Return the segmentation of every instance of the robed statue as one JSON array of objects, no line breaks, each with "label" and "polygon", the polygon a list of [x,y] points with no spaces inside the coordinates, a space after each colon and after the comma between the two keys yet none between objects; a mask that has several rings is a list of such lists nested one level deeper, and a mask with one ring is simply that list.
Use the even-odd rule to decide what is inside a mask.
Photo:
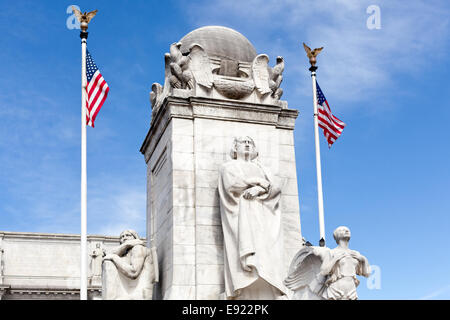
[{"label": "robed statue", "polygon": [[111,252],[103,257],[102,296],[103,300],[152,300],[153,284],[158,281],[158,265],[155,248],[150,249],[146,247],[144,242],[140,239],[136,231],[132,230],[125,230],[120,235],[120,245]]},{"label": "robed statue", "polygon": [[234,139],[231,155],[232,160],[223,164],[220,170],[218,189],[220,197],[220,206],[222,226],[224,238],[224,261],[225,299],[279,299],[285,297],[287,290],[283,283],[283,244],[281,218],[279,204],[281,193],[281,189],[271,174],[257,162],[258,153],[251,137],[240,137]]},{"label": "robed statue", "polygon": [[355,300],[358,298],[356,289],[360,282],[357,278],[357,275],[368,277],[370,274],[370,267],[367,258],[362,255],[357,251],[349,249],[348,245],[350,238],[350,231],[346,226],[341,226],[336,229],[333,234],[335,240],[338,245],[334,250],[324,247],[305,246],[295,256],[291,264],[289,272],[289,276],[285,279],[285,283],[288,288],[294,291],[293,299],[303,300],[316,299],[339,300]]}]

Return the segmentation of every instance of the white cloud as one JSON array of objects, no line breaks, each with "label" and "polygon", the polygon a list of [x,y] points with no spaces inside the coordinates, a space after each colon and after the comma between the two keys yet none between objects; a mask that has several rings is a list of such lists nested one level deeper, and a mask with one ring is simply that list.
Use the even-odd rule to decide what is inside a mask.
[{"label": "white cloud", "polygon": [[141,186],[133,182],[138,180],[131,177],[123,177],[103,176],[96,179],[98,181],[90,186],[90,191],[88,194],[88,209],[89,213],[88,224],[89,233],[117,236],[125,229],[133,229],[137,231],[141,237],[145,237],[146,227],[146,196],[145,183]]},{"label": "white cloud", "polygon": [[440,298],[449,299],[441,296],[444,296],[442,295],[449,292],[450,290],[450,285],[447,285],[447,286],[440,288],[437,290],[420,298],[419,300],[431,300],[436,299],[440,297]]}]

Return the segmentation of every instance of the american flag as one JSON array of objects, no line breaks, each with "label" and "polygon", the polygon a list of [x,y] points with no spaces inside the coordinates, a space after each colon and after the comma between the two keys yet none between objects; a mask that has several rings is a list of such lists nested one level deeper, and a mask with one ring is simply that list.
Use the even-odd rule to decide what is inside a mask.
[{"label": "american flag", "polygon": [[86,89],[87,93],[86,109],[86,124],[94,128],[94,122],[98,113],[107,97],[109,91],[109,87],[101,74],[93,59],[88,50],[86,50],[86,71],[87,85]]},{"label": "american flag", "polygon": [[331,146],[341,134],[346,124],[333,115],[327,101],[318,84],[316,80],[316,87],[318,103],[318,126],[324,130],[324,134],[328,142],[328,146],[331,147]]}]

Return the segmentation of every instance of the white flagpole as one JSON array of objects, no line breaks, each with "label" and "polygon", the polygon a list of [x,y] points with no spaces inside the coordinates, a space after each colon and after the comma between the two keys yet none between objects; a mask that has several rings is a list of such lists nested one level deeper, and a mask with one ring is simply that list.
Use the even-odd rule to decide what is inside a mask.
[{"label": "white flagpole", "polygon": [[320,238],[319,245],[323,247],[325,244],[325,235],[324,214],[323,201],[322,180],[321,167],[319,138],[318,121],[317,93],[316,88],[316,74],[317,66],[311,66],[309,70],[311,71],[312,85],[313,91],[314,113],[314,122],[315,142],[316,160],[317,182],[318,200],[319,222]]},{"label": "white flagpole", "polygon": [[87,84],[86,73],[86,42],[88,33],[84,30],[80,32],[82,52],[81,67],[82,84],[81,89],[82,93],[81,110],[81,236],[80,277],[80,300],[87,300],[87,165],[86,148],[87,144],[86,129],[86,88]]},{"label": "white flagpole", "polygon": [[86,116],[87,114],[86,105],[87,94],[86,89],[87,85],[86,72],[86,45],[88,34],[87,30],[89,22],[96,15],[97,10],[82,13],[72,5],[72,10],[79,21],[81,30],[80,33],[82,54],[81,65],[81,148],[81,224],[80,247],[80,300],[87,300],[87,166],[86,147],[87,143],[86,130]]}]

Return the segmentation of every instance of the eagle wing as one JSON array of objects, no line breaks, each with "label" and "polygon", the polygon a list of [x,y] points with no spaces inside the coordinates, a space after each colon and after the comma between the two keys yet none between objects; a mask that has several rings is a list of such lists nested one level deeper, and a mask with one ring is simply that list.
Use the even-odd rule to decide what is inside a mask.
[{"label": "eagle wing", "polygon": [[269,60],[268,56],[264,54],[260,54],[253,60],[252,65],[252,73],[254,82],[257,89],[263,95],[272,92],[269,86],[269,82],[270,76],[268,64]]},{"label": "eagle wing", "polygon": [[213,77],[211,64],[208,55],[200,45],[194,43],[194,44],[190,46],[190,51],[189,56],[190,60],[189,64],[189,68],[191,71],[195,80],[198,84],[208,88],[212,88],[213,81]]},{"label": "eagle wing", "polygon": [[167,96],[169,94],[170,86],[170,80],[171,72],[170,68],[171,58],[169,53],[166,53],[164,57],[165,61],[165,79],[163,89],[163,96]]},{"label": "eagle wing", "polygon": [[322,51],[323,47],[319,47],[321,48],[317,48],[313,50],[313,55],[316,56]]},{"label": "eagle wing", "polygon": [[152,90],[150,93],[150,97],[152,105],[152,109],[157,109],[159,106],[161,101],[163,91],[163,87],[158,83],[153,83],[152,86]]},{"label": "eagle wing", "polygon": [[309,47],[304,43],[303,42],[303,46],[306,52],[308,57],[312,56],[311,55],[311,48]]},{"label": "eagle wing", "polygon": [[310,246],[305,246],[296,254],[291,263],[288,276],[284,281],[285,285],[290,289],[294,291],[307,287],[316,294],[320,295],[321,290],[323,289],[326,278],[320,274],[321,268],[324,258],[328,253],[327,251],[321,252],[323,248],[319,248]]},{"label": "eagle wing", "polygon": [[98,11],[99,10],[94,10],[86,14],[87,23],[89,23],[91,19],[95,16]]},{"label": "eagle wing", "polygon": [[80,11],[73,6],[72,5],[72,10],[78,21],[81,22],[82,15],[81,11]]}]

